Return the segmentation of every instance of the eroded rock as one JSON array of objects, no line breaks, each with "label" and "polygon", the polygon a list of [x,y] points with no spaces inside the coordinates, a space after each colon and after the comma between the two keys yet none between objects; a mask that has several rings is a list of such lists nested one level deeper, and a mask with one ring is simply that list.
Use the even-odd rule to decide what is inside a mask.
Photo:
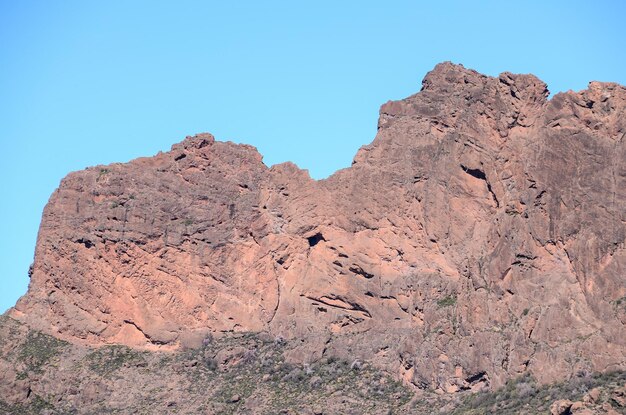
[{"label": "eroded rock", "polygon": [[493,387],[527,371],[544,383],[565,379],[582,370],[600,371],[625,367],[626,280],[623,274],[626,263],[626,90],[618,84],[593,82],[586,91],[560,93],[549,99],[546,85],[534,76],[504,73],[494,79],[451,63],[441,63],[426,76],[420,93],[381,106],[377,138],[357,152],[352,166],[318,182],[290,162],[268,168],[254,147],[216,141],[209,133],[194,136],[153,157],[71,173],[62,182],[44,210],[28,292],[8,314],[30,325],[69,341],[95,345],[118,343],[145,349],[198,348],[205,333],[266,332],[274,337],[302,341],[289,355],[290,361],[310,362],[328,355],[369,362],[418,387],[452,393]]}]

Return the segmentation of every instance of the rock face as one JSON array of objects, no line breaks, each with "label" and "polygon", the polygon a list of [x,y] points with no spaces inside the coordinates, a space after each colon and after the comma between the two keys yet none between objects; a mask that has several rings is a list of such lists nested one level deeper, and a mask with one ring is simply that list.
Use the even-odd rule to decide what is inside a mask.
[{"label": "rock face", "polygon": [[626,89],[618,84],[592,82],[586,91],[561,93],[549,100],[546,85],[534,76],[504,73],[495,79],[447,62],[428,73],[418,94],[381,106],[377,138],[358,152],[352,166],[318,182],[290,162],[268,168],[254,147],[215,141],[209,133],[189,137],[166,153],[121,164],[91,168],[66,176],[44,210],[28,292],[8,315],[66,340],[94,345],[117,343],[147,349],[174,349],[209,332],[265,332],[302,343],[286,357],[292,362],[308,362],[330,355],[368,362],[396,374],[417,387],[452,392],[500,386],[508,379],[528,371],[542,382],[562,381],[576,373],[625,368],[626,360]]}]

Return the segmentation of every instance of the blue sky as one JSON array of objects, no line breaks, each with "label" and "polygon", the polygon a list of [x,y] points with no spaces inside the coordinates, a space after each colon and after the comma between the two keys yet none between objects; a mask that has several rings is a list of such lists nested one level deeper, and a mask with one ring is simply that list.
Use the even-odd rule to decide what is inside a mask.
[{"label": "blue sky", "polygon": [[493,76],[503,71],[535,74],[548,83],[551,92],[584,89],[590,80],[626,82],[626,2],[616,1],[520,1],[516,2],[484,1],[477,5],[462,1],[415,2],[323,1],[308,2],[208,1],[0,1],[0,234],[0,313],[25,293],[42,209],[61,179],[70,171],[157,153],[190,134],[207,131],[220,139],[256,145],[268,165],[291,160],[319,179],[349,165],[357,149],[374,138],[379,105],[390,99],[399,99],[419,91],[424,74],[440,61],[450,60]]}]

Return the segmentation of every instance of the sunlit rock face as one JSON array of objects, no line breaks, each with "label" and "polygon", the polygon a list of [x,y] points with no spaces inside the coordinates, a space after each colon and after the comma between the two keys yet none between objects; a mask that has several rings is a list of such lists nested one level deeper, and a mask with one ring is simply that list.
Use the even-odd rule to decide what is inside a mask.
[{"label": "sunlit rock face", "polygon": [[382,105],[375,141],[359,150],[352,166],[318,182],[290,162],[268,168],[254,147],[216,141],[209,133],[188,137],[168,152],[122,164],[95,167],[69,174],[49,201],[42,218],[29,291],[10,312],[11,316],[68,341],[92,344],[119,343],[140,348],[177,349],[185,338],[236,331],[268,332],[273,336],[302,341],[286,358],[295,362],[313,361],[327,354],[363,360],[396,374],[412,385],[448,392],[496,386],[527,370],[542,382],[561,380],[582,371],[600,371],[624,367],[626,359],[626,250],[626,89],[618,84],[591,82],[587,90],[548,96],[546,85],[534,76],[504,73],[495,79],[447,62],[428,73],[418,94]]}]

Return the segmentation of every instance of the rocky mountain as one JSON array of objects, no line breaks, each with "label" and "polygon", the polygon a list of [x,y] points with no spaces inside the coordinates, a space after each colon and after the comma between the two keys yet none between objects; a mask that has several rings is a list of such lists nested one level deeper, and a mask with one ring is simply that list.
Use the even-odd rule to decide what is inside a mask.
[{"label": "rocky mountain", "polygon": [[[198,134],[153,157],[71,173],[61,183],[44,210],[28,292],[7,314],[11,324],[46,333],[78,350],[108,350],[112,347],[130,347],[131,353],[163,355],[206,349],[206,340],[262,336],[270,344],[289,344],[279,352],[281,364],[306,367],[336,359],[367,367],[401,383],[397,398],[408,392],[455,396],[470,392],[495,390],[520,377],[531,376],[539,386],[626,368],[626,88],[615,83],[590,82],[588,90],[549,95],[546,85],[534,76],[504,73],[495,79],[451,63],[441,63],[428,73],[418,94],[382,105],[375,140],[358,151],[351,166],[319,182],[290,162],[268,168],[254,147],[217,141],[209,134]],[[2,380],[8,385],[30,377],[9,355],[21,344],[5,330]],[[30,379],[31,391],[44,381]],[[25,397],[4,399],[12,405]],[[261,350],[262,341],[247,350]]]}]

